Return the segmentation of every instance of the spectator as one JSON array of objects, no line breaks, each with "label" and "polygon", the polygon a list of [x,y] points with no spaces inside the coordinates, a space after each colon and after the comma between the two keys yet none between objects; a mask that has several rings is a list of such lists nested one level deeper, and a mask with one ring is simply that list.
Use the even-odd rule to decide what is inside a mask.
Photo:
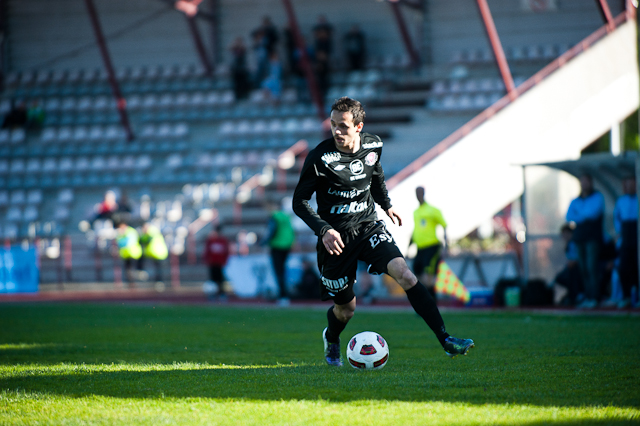
[{"label": "spectator", "polygon": [[132,218],[133,208],[126,192],[122,192],[116,204],[116,208],[112,215],[115,222],[123,221],[129,223],[130,223]]},{"label": "spectator", "polygon": [[581,194],[571,202],[566,215],[567,222],[574,224],[573,238],[578,252],[578,261],[586,298],[577,306],[581,308],[593,308],[597,306],[601,295],[600,290],[599,263],[603,237],[604,197],[600,192],[594,190],[592,177],[588,174],[583,174],[580,178]]},{"label": "spectator", "polygon": [[249,73],[247,65],[246,52],[246,47],[242,37],[237,37],[230,49],[231,50],[232,60],[231,68],[235,98],[239,100],[247,98],[250,91],[250,82]]},{"label": "spectator", "polygon": [[155,271],[155,281],[159,283],[162,282],[162,261],[168,257],[168,249],[164,238],[161,231],[155,226],[147,222],[145,222],[142,227],[139,240],[142,250],[142,255],[138,261],[138,270],[143,271],[145,259],[150,259],[154,263]]},{"label": "spectator", "polygon": [[624,180],[623,185],[624,195],[618,198],[615,205],[614,212],[614,223],[615,229],[619,237],[617,242],[618,248],[617,270],[621,285],[623,298],[618,305],[619,308],[624,308],[637,301],[632,300],[632,294],[634,290],[637,295],[639,281],[638,266],[638,201],[636,183],[635,178],[631,177]]},{"label": "spectator", "polygon": [[320,297],[320,284],[321,286],[320,278],[317,272],[317,267],[313,261],[306,258],[302,260],[302,272],[300,280],[296,288],[296,296],[301,299],[315,299]]},{"label": "spectator", "polygon": [[366,52],[365,35],[360,28],[358,24],[354,24],[344,37],[344,42],[349,70],[361,70],[364,68],[366,59]]},{"label": "spectator", "polygon": [[268,206],[272,213],[268,225],[268,229],[264,241],[270,248],[270,254],[273,268],[279,289],[279,304],[285,306],[289,304],[289,296],[286,284],[286,263],[291,249],[295,240],[295,233],[291,221],[290,216],[275,204],[272,204]]},{"label": "spectator", "polygon": [[265,16],[260,27],[253,31],[252,35],[254,52],[256,57],[257,65],[258,66],[255,78],[255,87],[261,87],[262,82],[268,74],[269,70],[269,63],[271,55],[276,50],[277,42],[279,37],[277,29],[269,16]]},{"label": "spectator", "polygon": [[414,229],[410,243],[415,243],[417,247],[417,253],[413,263],[413,269],[414,273],[418,278],[427,288],[432,297],[436,299],[435,285],[439,264],[442,258],[443,245],[439,240],[436,233],[437,227],[440,226],[445,230],[445,243],[446,241],[446,228],[447,224],[440,210],[433,206],[428,204],[424,199],[425,191],[423,187],[417,187],[415,192],[420,206],[414,212]]},{"label": "spectator", "polygon": [[326,95],[330,84],[330,64],[333,47],[333,28],[324,15],[320,15],[318,19],[318,24],[313,28],[314,40],[314,69],[317,80],[318,88],[323,97]]},{"label": "spectator", "polygon": [[93,218],[92,223],[99,219],[106,219],[113,220],[113,216],[118,209],[118,205],[116,201],[116,195],[114,191],[109,190],[105,192],[103,201],[95,206],[95,213]]},{"label": "spectator", "polygon": [[39,129],[43,126],[45,118],[45,114],[44,110],[41,105],[37,100],[34,100],[29,107],[27,111],[27,126],[34,129]]},{"label": "spectator", "polygon": [[142,253],[142,249],[140,245],[138,232],[124,221],[118,223],[117,227],[116,242],[119,250],[119,254],[124,263],[125,276],[130,287],[134,287],[134,280],[133,261],[140,259]]},{"label": "spectator", "polygon": [[277,102],[280,98],[282,90],[282,65],[277,52],[273,51],[271,55],[269,65],[269,73],[262,83],[262,87],[267,93],[269,98],[273,101]]},{"label": "spectator", "polygon": [[28,121],[28,117],[26,105],[22,102],[20,102],[12,108],[7,114],[4,119],[2,126],[5,129],[24,128]]},{"label": "spectator", "polygon": [[564,224],[561,229],[561,237],[565,244],[565,251],[566,263],[562,271],[556,275],[554,282],[554,303],[560,305],[568,305],[573,306],[583,292],[583,285],[578,260],[578,252],[577,247],[573,239],[573,230],[569,224]]},{"label": "spectator", "polygon": [[205,291],[210,299],[217,296],[222,300],[226,299],[224,266],[226,266],[230,253],[230,242],[221,233],[222,229],[222,225],[216,225],[207,238],[205,245],[204,256],[204,260],[208,267],[209,271],[209,279],[210,283],[205,283]]}]

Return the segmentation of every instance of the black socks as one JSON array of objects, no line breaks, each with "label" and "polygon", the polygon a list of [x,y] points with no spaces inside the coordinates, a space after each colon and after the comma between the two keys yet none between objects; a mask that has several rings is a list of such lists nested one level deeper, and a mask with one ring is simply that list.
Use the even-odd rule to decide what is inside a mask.
[{"label": "black socks", "polygon": [[333,306],[330,307],[327,313],[328,324],[328,328],[326,334],[327,340],[331,343],[339,343],[339,338],[340,334],[344,329],[346,327],[346,323],[341,322],[335,315],[333,310]]},{"label": "black socks", "polygon": [[445,339],[450,336],[446,331],[444,323],[434,298],[430,295],[428,290],[423,284],[418,281],[416,285],[410,289],[406,291],[408,299],[417,314],[421,316],[434,333],[442,345],[444,345]]}]

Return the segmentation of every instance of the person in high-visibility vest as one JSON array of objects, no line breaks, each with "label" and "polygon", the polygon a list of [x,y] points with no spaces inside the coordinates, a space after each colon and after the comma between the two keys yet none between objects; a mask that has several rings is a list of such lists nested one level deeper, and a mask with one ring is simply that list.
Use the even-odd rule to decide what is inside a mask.
[{"label": "person in high-visibility vest", "polygon": [[446,243],[446,228],[447,224],[440,210],[426,202],[424,198],[425,192],[424,187],[416,187],[416,196],[420,205],[414,212],[414,230],[411,239],[410,244],[415,243],[417,247],[417,253],[413,263],[413,271],[420,281],[423,282],[433,297],[436,298],[435,284],[438,271],[438,266],[442,258],[444,244],[438,239],[436,231],[438,226],[442,226],[444,230],[444,239]]},{"label": "person in high-visibility vest", "polygon": [[279,304],[285,306],[289,304],[289,296],[286,284],[286,263],[291,249],[295,241],[295,232],[291,222],[290,216],[276,205],[271,205],[272,213],[268,225],[268,229],[264,241],[269,245],[272,263],[277,282],[279,289]]},{"label": "person in high-visibility vest", "polygon": [[155,268],[155,282],[162,282],[162,261],[168,257],[168,249],[161,231],[155,226],[147,222],[145,222],[142,227],[139,241],[142,248],[142,255],[139,259],[138,264],[138,268],[140,271],[144,270],[144,259],[149,259],[153,261]]},{"label": "person in high-visibility vest", "polygon": [[116,242],[118,246],[120,256],[123,260],[124,264],[124,269],[126,278],[130,286],[134,287],[133,265],[133,261],[139,259],[142,254],[142,249],[140,245],[138,232],[124,221],[119,223],[117,229]]}]

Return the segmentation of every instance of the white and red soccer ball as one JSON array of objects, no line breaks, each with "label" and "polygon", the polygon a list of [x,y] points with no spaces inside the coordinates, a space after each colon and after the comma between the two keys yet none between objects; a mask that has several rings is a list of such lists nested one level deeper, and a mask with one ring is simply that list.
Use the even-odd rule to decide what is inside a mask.
[{"label": "white and red soccer ball", "polygon": [[347,360],[352,367],[362,370],[378,370],[383,368],[386,364],[389,358],[389,348],[387,343],[382,336],[377,333],[369,331],[365,331],[357,334],[351,338],[347,346]]}]

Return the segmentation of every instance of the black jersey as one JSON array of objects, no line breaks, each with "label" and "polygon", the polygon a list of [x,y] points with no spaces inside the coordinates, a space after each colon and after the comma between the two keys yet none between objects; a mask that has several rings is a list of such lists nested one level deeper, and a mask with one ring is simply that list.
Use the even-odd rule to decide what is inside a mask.
[{"label": "black jersey", "polygon": [[[323,141],[309,152],[302,169],[300,179],[293,195],[293,210],[318,236],[322,236],[329,228],[342,232],[356,229],[363,223],[377,221],[374,201],[386,210],[392,207],[387,191],[380,159],[383,143],[378,136],[365,133],[360,133],[361,147],[355,154],[338,151],[332,138]],[[315,212],[308,202],[315,191],[319,211]]]}]

